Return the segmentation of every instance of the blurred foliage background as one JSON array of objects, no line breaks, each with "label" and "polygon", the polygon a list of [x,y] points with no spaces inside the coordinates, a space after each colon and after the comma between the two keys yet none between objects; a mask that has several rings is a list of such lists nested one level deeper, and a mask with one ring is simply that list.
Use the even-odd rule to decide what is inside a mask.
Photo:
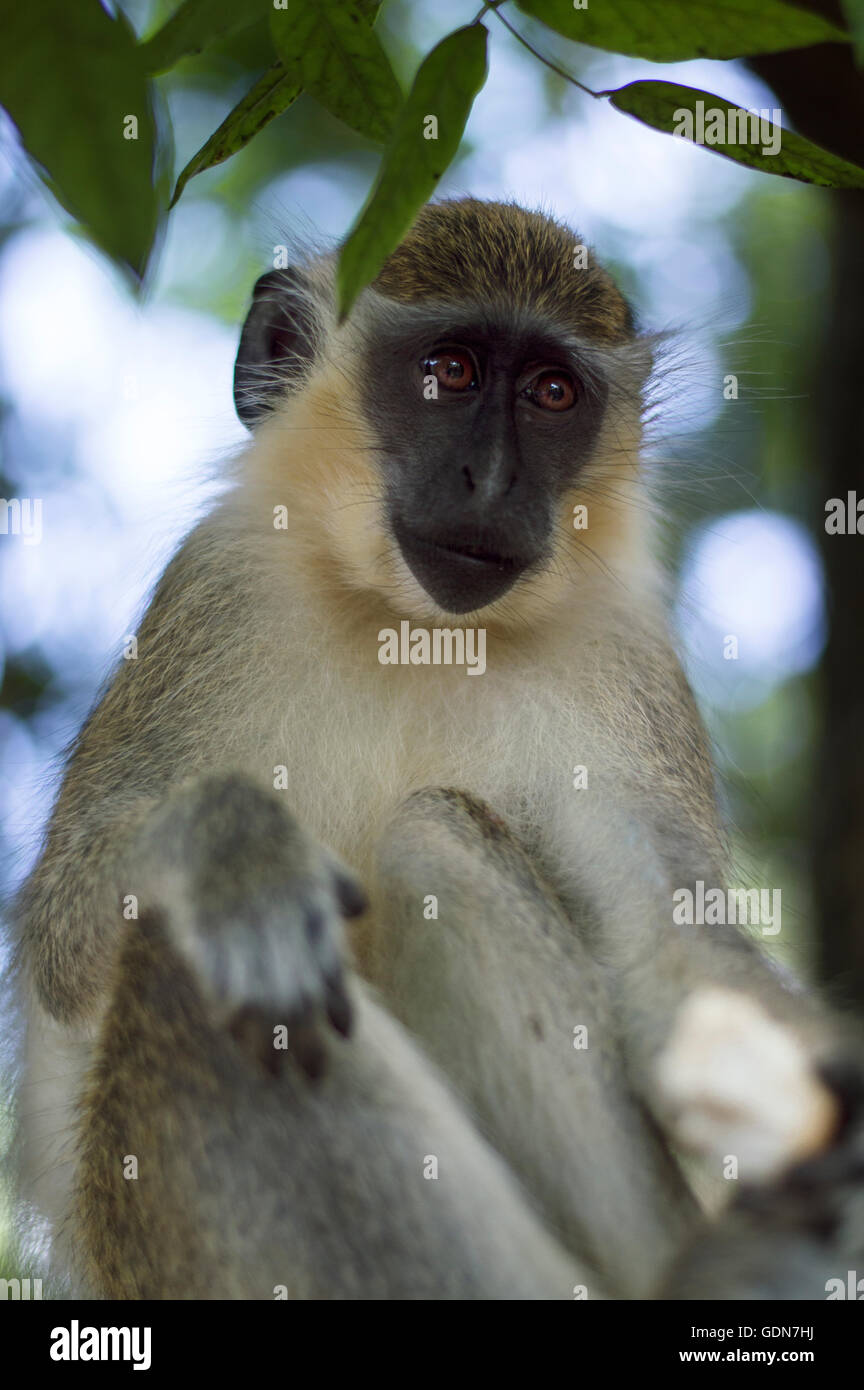
[{"label": "blurred foliage background", "polygon": [[[861,635],[862,583],[855,536],[825,537],[825,502],[854,486],[860,471],[863,382],[855,332],[864,304],[861,193],[835,193],[752,172],[649,129],[581,95],[531,57],[501,26],[491,25],[490,76],[469,120],[465,142],[438,193],[510,198],[546,208],[578,229],[618,275],[646,327],[675,330],[659,372],[647,456],[664,503],[663,541],[675,579],[675,618],[688,671],[717,745],[722,790],[738,848],[741,884],[782,889],[783,931],[765,943],[805,976],[828,979],[840,998],[864,999],[864,945],[855,885],[864,811],[857,642]],[[235,158],[191,180],[170,219],[148,294],[136,303],[120,275],[81,238],[26,165],[10,122],[0,133],[0,496],[43,499],[42,543],[0,536],[2,687],[0,692],[2,889],[9,894],[29,869],[56,786],[59,756],[94,699],[168,554],[220,485],[219,462],[246,438],[232,411],[231,373],[239,326],[253,282],[284,243],[331,243],[346,232],[375,175],[380,151],[304,95]],[[862,159],[861,83],[848,54],[835,46],[744,63],[653,64],[559,41],[520,15],[519,27],[556,61],[597,90],[649,75],[718,91],[750,108],[782,107],[788,123],[850,158]],[[252,29],[179,64],[159,85],[174,131],[179,171],[270,60],[263,32]],[[407,82],[430,45],[477,11],[462,0],[395,0],[383,7],[378,29],[398,74]],[[127,0],[122,6],[138,33],[151,33],[173,8],[161,0]],[[724,377],[738,377],[738,399],[724,399]],[[738,659],[723,657],[728,636],[738,638]],[[0,1112],[0,1147],[11,1128]]]}]

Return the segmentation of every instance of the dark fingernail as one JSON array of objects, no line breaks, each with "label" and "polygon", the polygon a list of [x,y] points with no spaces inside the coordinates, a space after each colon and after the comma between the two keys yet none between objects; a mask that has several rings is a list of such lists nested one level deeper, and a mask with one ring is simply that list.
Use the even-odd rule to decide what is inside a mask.
[{"label": "dark fingernail", "polygon": [[325,918],[323,912],[317,909],[311,909],[307,915],[305,925],[306,934],[309,941],[313,944],[317,943],[323,935],[325,926]]},{"label": "dark fingernail", "polygon": [[327,1015],[334,1029],[346,1038],[350,1036],[353,1028],[353,1007],[349,998],[342,986],[328,985],[326,1004]]},{"label": "dark fingernail", "polygon": [[360,916],[367,910],[368,900],[364,891],[355,879],[346,875],[337,873],[336,878],[337,893],[339,902],[344,915],[349,918]]},{"label": "dark fingernail", "polygon": [[317,1028],[314,1023],[299,1022],[289,1030],[289,1048],[292,1056],[299,1067],[310,1081],[318,1080],[325,1073],[327,1061],[326,1049]]}]

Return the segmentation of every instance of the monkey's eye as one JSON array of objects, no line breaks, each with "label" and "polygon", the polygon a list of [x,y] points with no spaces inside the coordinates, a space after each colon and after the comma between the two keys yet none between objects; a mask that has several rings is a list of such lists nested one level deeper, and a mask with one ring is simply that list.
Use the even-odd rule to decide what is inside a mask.
[{"label": "monkey's eye", "polygon": [[422,369],[425,376],[431,375],[435,377],[440,385],[447,390],[460,392],[475,389],[479,384],[476,366],[473,357],[467,350],[459,348],[441,348],[433,351],[422,363]]},{"label": "monkey's eye", "polygon": [[576,383],[570,374],[562,370],[556,369],[542,372],[531,381],[521,394],[529,399],[536,405],[544,410],[561,411],[569,409],[575,402],[577,394]]}]

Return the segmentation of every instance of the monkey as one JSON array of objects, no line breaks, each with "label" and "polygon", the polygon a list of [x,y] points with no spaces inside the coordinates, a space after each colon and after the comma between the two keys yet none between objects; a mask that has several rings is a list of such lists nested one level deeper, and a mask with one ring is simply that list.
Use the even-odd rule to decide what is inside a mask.
[{"label": "monkey", "polygon": [[[313,253],[258,280],[237,350],[234,402],[251,435],[227,490],[170,561],[139,627],[136,656],[120,663],[73,746],[39,859],[17,901],[18,965],[28,1016],[28,1056],[20,1094],[26,1164],[37,1174],[30,1202],[50,1231],[52,1265],[79,1295],[98,1298],[485,1299],[824,1297],[824,1281],[860,1240],[860,1090],[849,1023],[783,978],[738,926],[680,926],[671,909],[677,889],[728,883],[731,868],[709,742],[668,630],[666,578],[657,557],[657,509],[641,451],[655,347],[613,279],[571,230],[544,213],[468,198],[429,203],[343,322],[336,311],[334,252]],[[716,1218],[704,1211],[682,1153],[688,1143],[709,1163],[732,1151],[744,1168],[744,1194]],[[456,658],[468,632],[484,632],[485,669],[426,659],[430,629]],[[409,633],[397,661],[381,659],[393,631]]]}]

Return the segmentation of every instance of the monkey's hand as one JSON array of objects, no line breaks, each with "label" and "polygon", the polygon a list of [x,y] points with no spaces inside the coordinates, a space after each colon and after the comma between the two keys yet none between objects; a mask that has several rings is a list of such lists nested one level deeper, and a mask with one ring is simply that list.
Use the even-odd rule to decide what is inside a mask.
[{"label": "monkey's hand", "polygon": [[718,1220],[704,1226],[670,1270],[660,1297],[671,1299],[802,1300],[859,1297],[864,1281],[857,1282],[864,1258],[864,1058],[850,1054],[819,1068],[819,1078],[839,1108],[839,1123],[828,1144],[814,1154],[783,1169],[772,1181],[744,1182]]},{"label": "monkey's hand", "polygon": [[756,1001],[743,993],[717,988],[697,990],[680,1009],[670,1039],[658,1061],[657,1081],[672,1136],[680,1146],[720,1166],[734,1158],[738,1174],[746,1183],[768,1181],[793,1164],[825,1149],[839,1129],[841,1103],[819,1074],[801,1042],[789,1028],[770,1017]]},{"label": "monkey's hand", "polygon": [[299,827],[278,794],[263,789],[240,775],[205,778],[179,787],[153,813],[139,836],[131,857],[130,872],[140,884],[143,905],[154,910],[169,942],[186,964],[214,1026],[227,1028],[241,1047],[275,1075],[287,1053],[311,1079],[320,1075],[326,1064],[325,1033],[330,1027],[347,1037],[353,1016],[344,978],[344,917],[360,915],[366,906],[363,892],[348,871]]}]

